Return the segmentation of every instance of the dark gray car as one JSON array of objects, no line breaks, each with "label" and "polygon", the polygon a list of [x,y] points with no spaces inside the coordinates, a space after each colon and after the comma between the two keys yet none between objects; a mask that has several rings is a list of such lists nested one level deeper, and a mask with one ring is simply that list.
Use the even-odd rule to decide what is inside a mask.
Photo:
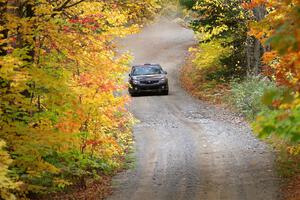
[{"label": "dark gray car", "polygon": [[129,89],[128,89],[131,96],[137,95],[142,93],[157,92],[166,95],[168,95],[169,89],[168,85],[167,72],[163,70],[161,66],[158,64],[145,64],[143,65],[139,65],[133,66],[131,71],[129,75]]}]

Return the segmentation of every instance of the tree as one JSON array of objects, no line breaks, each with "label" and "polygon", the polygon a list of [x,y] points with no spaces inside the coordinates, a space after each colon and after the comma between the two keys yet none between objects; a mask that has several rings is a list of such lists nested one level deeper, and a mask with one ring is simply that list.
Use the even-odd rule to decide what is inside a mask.
[{"label": "tree", "polygon": [[253,125],[258,133],[262,136],[268,136],[272,134],[276,134],[293,141],[300,142],[300,112],[299,108],[300,102],[299,96],[300,88],[300,73],[299,69],[300,65],[300,48],[299,44],[300,40],[299,36],[300,32],[300,16],[299,12],[300,6],[300,2],[296,0],[272,1],[254,0],[244,6],[251,8],[264,5],[268,11],[269,11],[265,18],[258,22],[252,23],[250,33],[260,40],[264,45],[270,47],[270,51],[264,53],[263,60],[269,73],[268,75],[273,78],[282,89],[278,91],[267,91],[262,101],[272,109],[269,113],[263,113],[257,118],[257,122]]}]

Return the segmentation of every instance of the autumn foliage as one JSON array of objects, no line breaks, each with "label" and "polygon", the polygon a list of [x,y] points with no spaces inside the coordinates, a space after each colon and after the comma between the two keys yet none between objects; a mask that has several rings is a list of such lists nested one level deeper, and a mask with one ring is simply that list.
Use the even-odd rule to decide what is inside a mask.
[{"label": "autumn foliage", "polygon": [[114,41],[118,38],[134,33],[139,29],[137,24],[152,16],[158,8],[157,2],[150,0],[137,3],[133,0],[119,1],[84,1],[80,0],[50,1],[43,0],[15,1],[0,0],[1,17],[0,22],[0,160],[0,178],[1,198],[8,199],[24,196],[28,193],[41,193],[55,191],[76,182],[84,183],[84,177],[101,176],[101,173],[109,173],[121,167],[121,158],[128,149],[132,141],[130,130],[132,118],[125,108],[128,98],[121,93],[125,86],[123,75],[127,70],[130,56],[126,54],[120,55],[116,53]]},{"label": "autumn foliage", "polygon": [[268,136],[272,134],[276,134],[296,142],[300,141],[300,99],[299,95],[300,89],[300,27],[300,15],[299,11],[300,7],[300,1],[296,0],[272,1],[258,1],[254,0],[244,6],[251,8],[259,4],[265,6],[268,12],[267,16],[263,20],[249,24],[251,28],[249,33],[259,39],[264,46],[269,46],[270,51],[265,52],[263,59],[267,69],[269,77],[273,78],[281,89],[276,91],[267,91],[263,98],[264,103],[270,107],[271,111],[266,113],[262,113],[257,119],[257,121],[254,125],[255,130],[260,133],[261,136]]}]

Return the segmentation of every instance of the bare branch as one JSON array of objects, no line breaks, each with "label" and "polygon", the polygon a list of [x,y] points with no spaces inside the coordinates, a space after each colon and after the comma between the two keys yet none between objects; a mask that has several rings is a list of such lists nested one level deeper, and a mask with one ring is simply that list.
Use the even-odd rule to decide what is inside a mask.
[{"label": "bare branch", "polygon": [[87,0],[79,0],[79,1],[70,5],[65,7],[65,9],[75,6]]},{"label": "bare branch", "polygon": [[57,8],[54,9],[54,11],[62,11],[62,10],[70,8],[79,4],[87,0],[80,0],[76,2],[69,5],[68,4],[72,1],[70,0],[66,0],[62,5]]},{"label": "bare branch", "polygon": [[54,9],[54,11],[61,11],[66,7],[64,6],[68,6],[66,5],[72,0],[67,0],[63,3],[62,4],[62,5]]}]

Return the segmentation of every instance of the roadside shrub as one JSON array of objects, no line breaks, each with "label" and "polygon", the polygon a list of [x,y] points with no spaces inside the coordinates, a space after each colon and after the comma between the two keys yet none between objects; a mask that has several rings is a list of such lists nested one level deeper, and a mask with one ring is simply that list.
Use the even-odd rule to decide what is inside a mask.
[{"label": "roadside shrub", "polygon": [[193,64],[196,66],[194,67],[200,71],[201,71],[202,76],[203,80],[208,81],[225,82],[225,80],[230,76],[226,76],[227,70],[228,72],[227,67],[222,64],[222,60],[227,58],[231,56],[232,54],[233,49],[231,47],[227,46],[228,47],[223,46],[223,43],[227,41],[224,39],[214,39],[210,41],[205,43],[200,43],[198,47],[194,49],[190,50],[195,52],[195,57],[193,60]]},{"label": "roadside shrub", "polygon": [[229,47],[225,47],[221,44],[225,41],[217,38],[206,43],[200,43],[200,44],[196,51],[195,58],[193,61],[197,68],[202,70],[203,71],[207,71],[207,74],[214,73],[223,69],[222,62],[221,64],[221,59],[223,59],[231,55],[232,51],[233,50]]},{"label": "roadside shrub", "polygon": [[262,102],[262,98],[264,94],[265,91],[270,90],[274,90],[276,86],[273,82],[267,80],[260,77],[252,77],[244,80],[240,82],[239,81],[235,81],[231,82],[231,98],[230,96],[231,104],[236,108],[244,115],[248,118],[252,119],[260,112],[269,110],[268,106],[267,106]]},{"label": "roadside shrub", "polygon": [[215,104],[221,104],[223,101],[223,96],[227,95],[229,91],[229,84],[225,82],[222,78],[224,76],[219,76],[218,79],[211,79],[211,75],[216,71],[217,71],[223,68],[218,65],[218,60],[214,53],[211,57],[207,56],[211,50],[219,51],[218,53],[224,50],[223,48],[219,49],[209,48],[211,46],[207,45],[208,48],[204,48],[204,44],[201,44],[201,50],[192,50],[192,53],[188,59],[185,65],[182,67],[180,79],[181,79],[182,86],[194,96],[202,100],[211,102]]}]

